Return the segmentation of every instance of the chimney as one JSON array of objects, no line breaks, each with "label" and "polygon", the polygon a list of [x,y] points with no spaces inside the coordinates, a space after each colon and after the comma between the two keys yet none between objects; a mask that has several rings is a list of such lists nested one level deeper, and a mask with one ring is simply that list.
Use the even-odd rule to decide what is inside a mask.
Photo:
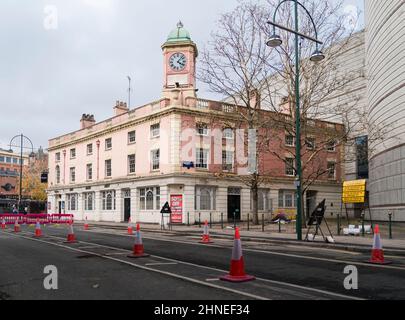
[{"label": "chimney", "polygon": [[80,122],[81,126],[81,129],[85,129],[90,127],[94,125],[96,122],[94,118],[94,115],[84,114],[83,114]]},{"label": "chimney", "polygon": [[254,89],[250,91],[250,98],[251,96],[250,102],[251,106],[257,109],[261,109],[261,95],[257,89]]},{"label": "chimney", "polygon": [[122,102],[120,101],[116,101],[116,104],[114,108],[114,115],[117,116],[127,113],[129,110],[127,103]]}]

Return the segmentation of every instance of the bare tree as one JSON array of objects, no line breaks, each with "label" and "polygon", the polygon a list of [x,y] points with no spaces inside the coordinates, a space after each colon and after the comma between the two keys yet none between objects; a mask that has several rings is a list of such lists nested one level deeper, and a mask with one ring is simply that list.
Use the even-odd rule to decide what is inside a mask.
[{"label": "bare tree", "polygon": [[[251,137],[256,136],[255,150],[248,148],[250,163],[249,174],[238,177],[251,188],[254,222],[258,223],[258,190],[261,184],[271,180],[271,172],[260,164],[268,151],[278,157],[296,172],[295,164],[291,164],[290,158],[296,158],[295,149],[285,145],[284,137],[270,136],[269,130],[275,127],[285,132],[286,136],[296,137],[295,118],[295,82],[294,37],[286,32],[279,32],[284,41],[281,47],[273,50],[266,45],[266,40],[273,31],[267,22],[273,14],[278,1],[267,0],[264,5],[258,2],[242,2],[231,12],[222,15],[218,22],[218,30],[212,33],[212,39],[201,55],[201,65],[199,79],[208,85],[211,91],[240,107],[236,111],[240,123],[248,127]],[[355,145],[356,134],[372,129],[369,139],[382,139],[382,129],[371,126],[368,122],[366,106],[356,106],[362,98],[361,90],[349,90],[360,86],[365,80],[364,70],[360,68],[351,69],[345,66],[345,56],[356,36],[354,27],[357,23],[347,24],[348,17],[343,13],[342,3],[329,0],[304,0],[303,3],[311,15],[317,28],[319,37],[324,43],[323,49],[328,57],[322,63],[312,63],[309,58],[316,48],[314,44],[307,41],[301,41],[299,50],[301,58],[300,67],[302,141],[303,180],[303,194],[319,179],[331,175],[332,165],[318,159],[326,159],[327,151],[337,148],[341,153],[340,159],[335,165],[335,169],[346,161],[352,161],[351,157],[344,154],[343,149],[352,150]],[[293,26],[292,6],[287,2],[281,6],[277,16],[278,23]],[[303,13],[300,17],[300,32],[310,35],[314,33],[312,21]],[[268,149],[269,140],[279,139],[279,147],[290,153],[289,158],[277,150]],[[263,117],[263,110],[270,111]],[[315,136],[315,141],[311,141],[311,135]]]}]

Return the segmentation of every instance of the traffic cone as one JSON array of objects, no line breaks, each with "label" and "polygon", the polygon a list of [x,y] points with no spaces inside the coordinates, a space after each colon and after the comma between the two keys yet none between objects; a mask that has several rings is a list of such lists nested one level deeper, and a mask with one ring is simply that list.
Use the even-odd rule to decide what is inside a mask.
[{"label": "traffic cone", "polygon": [[204,231],[202,241],[198,242],[204,244],[208,244],[213,243],[210,239],[209,228],[208,221],[205,221],[205,224],[203,230]]},{"label": "traffic cone", "polygon": [[242,251],[242,246],[241,244],[239,228],[235,228],[235,234],[234,245],[232,254],[230,274],[220,277],[220,280],[225,281],[238,283],[250,281],[255,280],[255,277],[245,274],[244,261]]},{"label": "traffic cone", "polygon": [[131,223],[131,219],[129,217],[128,226],[128,235],[133,235],[133,228]]},{"label": "traffic cone", "polygon": [[18,219],[16,219],[15,222],[14,228],[14,232],[17,233],[21,231],[20,226],[18,223]]},{"label": "traffic cone", "polygon": [[77,242],[75,236],[73,228],[73,223],[70,223],[69,226],[69,232],[67,237],[67,241],[64,243],[75,243]]},{"label": "traffic cone", "polygon": [[149,255],[144,253],[144,248],[139,224],[137,224],[136,232],[135,237],[135,243],[133,249],[133,254],[127,256],[130,258],[137,258],[148,257]]},{"label": "traffic cone", "polygon": [[7,228],[6,225],[5,219],[3,216],[1,227],[2,230],[5,230]]},{"label": "traffic cone", "polygon": [[87,217],[86,215],[86,220],[84,226],[84,230],[87,231],[89,230],[89,225],[87,221]]},{"label": "traffic cone", "polygon": [[372,251],[372,256],[370,261],[367,261],[372,264],[385,265],[390,264],[393,262],[386,261],[384,257],[384,255],[381,238],[380,239],[379,225],[376,225],[374,229],[374,239]]},{"label": "traffic cone", "polygon": [[42,234],[41,225],[39,221],[40,220],[37,220],[35,230],[35,237],[37,238],[42,237]]}]

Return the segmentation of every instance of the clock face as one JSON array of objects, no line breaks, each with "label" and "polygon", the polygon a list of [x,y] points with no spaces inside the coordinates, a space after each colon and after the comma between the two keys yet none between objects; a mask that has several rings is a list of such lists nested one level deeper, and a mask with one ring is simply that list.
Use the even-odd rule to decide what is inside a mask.
[{"label": "clock face", "polygon": [[170,66],[173,71],[181,71],[185,69],[187,61],[186,56],[182,53],[174,53],[170,58],[169,62]]}]

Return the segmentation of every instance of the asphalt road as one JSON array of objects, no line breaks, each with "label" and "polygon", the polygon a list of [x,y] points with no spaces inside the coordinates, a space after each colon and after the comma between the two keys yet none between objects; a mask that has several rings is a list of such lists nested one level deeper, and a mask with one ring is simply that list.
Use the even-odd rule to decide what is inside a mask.
[{"label": "asphalt road", "polygon": [[[15,235],[9,230],[5,232],[0,231],[0,299],[95,299],[210,300],[215,299],[222,300],[271,299],[275,300],[294,299],[385,299],[389,300],[405,298],[405,264],[404,257],[390,257],[394,262],[393,266],[379,267],[363,263],[370,257],[359,254],[335,250],[316,250],[299,246],[275,246],[249,242],[243,243],[244,255],[247,272],[257,277],[256,281],[243,284],[234,284],[218,281],[219,276],[225,274],[229,268],[232,246],[232,241],[216,239],[214,245],[200,245],[197,237],[186,237],[149,232],[143,233],[145,249],[152,257],[140,259],[126,258],[132,249],[134,238],[126,235],[121,231],[96,228],[86,231],[76,228],[76,236],[80,242],[76,244],[65,244],[67,228],[44,227],[45,238],[33,239],[33,228],[23,227],[23,232]],[[59,278],[59,290],[48,291],[43,288],[43,268],[48,265],[54,265],[58,268]],[[359,290],[346,290],[343,283],[346,276],[343,272],[346,265],[355,265],[359,270]]]}]

